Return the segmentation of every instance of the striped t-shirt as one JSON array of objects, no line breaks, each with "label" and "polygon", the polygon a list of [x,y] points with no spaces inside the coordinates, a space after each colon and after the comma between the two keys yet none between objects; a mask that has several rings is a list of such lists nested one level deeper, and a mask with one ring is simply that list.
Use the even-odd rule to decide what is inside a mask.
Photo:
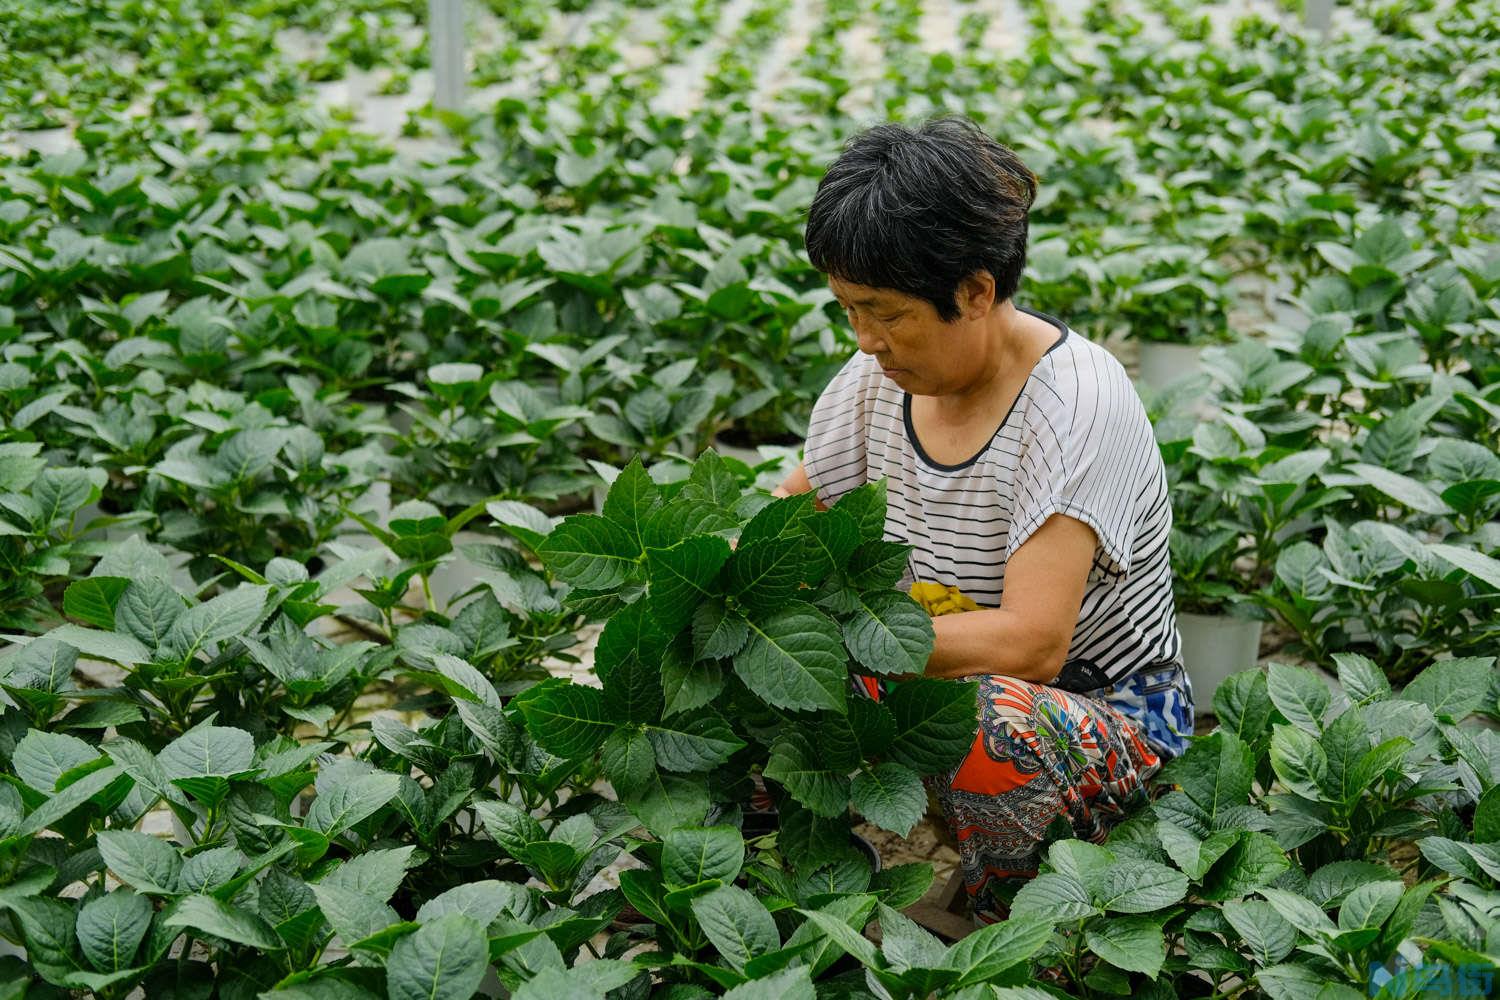
[{"label": "striped t-shirt", "polygon": [[1148,416],[1124,368],[1113,356],[1049,315],[1023,310],[1058,327],[1058,338],[1036,365],[989,444],[970,460],[953,466],[934,462],[921,448],[911,422],[910,395],[884,376],[874,357],[856,353],[830,382],[813,409],[804,454],[805,469],[822,502],[830,504],[861,483],[888,478],[887,538],[913,544],[903,588],[916,579],[956,586],[985,608],[1000,606],[1007,560],[1052,513],[1064,513],[1091,525],[1099,541],[1064,668],[1053,685],[1073,692],[1093,693],[1116,686],[1129,675],[1180,663],[1181,641],[1176,627],[1168,544],[1172,518],[1165,470]]}]

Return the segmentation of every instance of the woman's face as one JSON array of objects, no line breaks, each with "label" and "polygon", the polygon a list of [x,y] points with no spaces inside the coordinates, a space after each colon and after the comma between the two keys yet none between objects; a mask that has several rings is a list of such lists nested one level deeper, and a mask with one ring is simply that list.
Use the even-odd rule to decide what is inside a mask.
[{"label": "woman's face", "polygon": [[960,390],[974,377],[983,346],[980,324],[969,319],[963,288],[959,296],[961,315],[951,323],[943,321],[928,301],[894,290],[861,285],[830,276],[829,285],[855,332],[859,350],[876,358],[886,376],[903,389],[915,395],[942,395]]}]

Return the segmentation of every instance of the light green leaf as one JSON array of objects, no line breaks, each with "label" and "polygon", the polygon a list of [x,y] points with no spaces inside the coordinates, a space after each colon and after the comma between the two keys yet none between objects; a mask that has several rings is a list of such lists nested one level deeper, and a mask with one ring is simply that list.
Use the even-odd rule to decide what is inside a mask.
[{"label": "light green leaf", "polygon": [[270,587],[242,583],[237,588],[186,610],[175,620],[164,644],[180,657],[185,657],[209,644],[239,635],[247,631],[261,618]]},{"label": "light green leaf", "polygon": [[750,959],[776,949],[781,943],[774,918],[762,903],[747,891],[733,885],[725,885],[704,895],[693,898],[691,904],[692,911],[704,933],[722,956],[734,969],[742,969]]},{"label": "light green leaf", "polygon": [[78,914],[76,928],[78,940],[85,957],[97,971],[108,973],[131,968],[136,953],[149,928],[154,912],[150,900],[127,889],[118,889],[85,904]]},{"label": "light green leaf", "polygon": [[316,797],[308,811],[305,825],[331,839],[372,815],[396,797],[400,789],[400,775],[388,773],[374,773],[362,775],[339,783]]},{"label": "light green leaf", "polygon": [[461,913],[452,913],[420,926],[418,930],[395,943],[386,965],[389,1000],[469,1000],[477,991],[489,965],[488,945],[483,927],[472,918]]},{"label": "light green leaf", "polygon": [[1090,924],[1085,930],[1085,939],[1090,950],[1115,967],[1128,971],[1142,973],[1153,979],[1158,975],[1165,959],[1165,942],[1158,919],[1148,916],[1111,918]]},{"label": "light green leaf", "polygon": [[664,838],[662,850],[662,875],[670,886],[684,887],[715,879],[730,884],[739,873],[744,859],[745,845],[739,830],[729,826],[682,827],[672,831]]},{"label": "light green leaf", "polygon": [[1490,692],[1495,668],[1495,657],[1464,657],[1437,661],[1426,668],[1403,689],[1401,698],[1426,704],[1436,716],[1455,722],[1462,721],[1486,703]]},{"label": "light green leaf", "polygon": [[1296,727],[1317,736],[1322,730],[1323,718],[1331,700],[1331,694],[1326,685],[1308,669],[1274,662],[1267,667],[1267,681],[1268,693],[1275,707]]},{"label": "light green leaf", "polygon": [[1129,857],[1121,859],[1101,875],[1097,895],[1099,905],[1106,910],[1127,913],[1144,913],[1165,908],[1181,900],[1187,894],[1188,878],[1181,872],[1155,862]]},{"label": "light green leaf", "polygon": [[77,737],[32,729],[14,747],[11,764],[16,776],[29,787],[49,795],[56,790],[58,780],[65,773],[99,758],[99,750]]},{"label": "light green leaf", "polygon": [[187,929],[196,934],[208,934],[238,944],[270,952],[282,950],[284,944],[271,927],[259,915],[209,896],[191,895],[179,899],[175,909],[162,920],[166,926]]},{"label": "light green leaf", "polygon": [[182,857],[176,847],[157,837],[136,831],[114,830],[102,830],[97,835],[98,848],[106,866],[120,881],[142,892],[165,896],[176,895],[180,890],[180,875],[183,865]]}]

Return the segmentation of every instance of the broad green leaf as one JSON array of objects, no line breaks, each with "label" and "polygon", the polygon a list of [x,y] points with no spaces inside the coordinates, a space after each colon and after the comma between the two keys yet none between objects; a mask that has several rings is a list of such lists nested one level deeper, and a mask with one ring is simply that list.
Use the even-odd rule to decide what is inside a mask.
[{"label": "broad green leaf", "polygon": [[765,778],[781,783],[791,796],[818,815],[830,818],[842,816],[849,806],[850,784],[847,769],[833,768],[815,743],[801,732],[788,728],[777,739],[771,748],[768,762],[763,771]]},{"label": "broad green leaf", "polygon": [[463,913],[452,913],[424,924],[414,932],[396,942],[386,964],[388,994],[391,1000],[467,1000],[476,993],[489,965],[488,945],[483,926]]},{"label": "broad green leaf", "polygon": [[609,590],[623,585],[635,572],[640,548],[624,527],[600,515],[580,514],[565,518],[536,549],[548,569],[560,579],[579,588],[589,590]]},{"label": "broad green leaf", "polygon": [[1181,900],[1187,894],[1188,878],[1182,873],[1159,863],[1135,858],[1122,858],[1101,876],[1097,892],[1098,903],[1105,910],[1126,913],[1144,913],[1165,908]]},{"label": "broad green leaf", "polygon": [[500,801],[481,801],[474,804],[475,810],[491,837],[513,857],[520,859],[526,857],[529,844],[547,840],[546,835],[539,823],[530,813],[511,803]]},{"label": "broad green leaf", "polygon": [[305,825],[329,838],[334,838],[375,813],[396,797],[400,788],[400,775],[388,773],[375,773],[362,775],[339,783],[318,795],[308,810]]},{"label": "broad green leaf", "polygon": [[842,570],[861,541],[860,529],[854,518],[839,504],[828,511],[814,513],[802,522],[806,536],[803,581],[812,584],[817,584],[835,570]]},{"label": "broad green leaf", "polygon": [[887,482],[883,479],[862,485],[848,492],[835,503],[833,509],[848,515],[854,521],[862,540],[867,541],[881,540],[884,532],[887,508]]},{"label": "broad green leaf", "polygon": [[321,879],[319,885],[335,886],[368,896],[380,902],[386,902],[395,894],[412,863],[413,846],[373,850],[351,857]]},{"label": "broad green leaf", "polygon": [[1402,690],[1401,698],[1426,704],[1436,716],[1455,722],[1462,721],[1486,703],[1493,683],[1495,664],[1495,657],[1467,657],[1437,661],[1425,669]]},{"label": "broad green leaf", "polygon": [[1260,965],[1271,965],[1280,961],[1291,953],[1297,938],[1297,930],[1289,923],[1267,902],[1257,899],[1225,901],[1221,911]]},{"label": "broad green leaf", "polygon": [[451,913],[461,913],[475,920],[481,927],[488,927],[503,911],[520,909],[528,891],[516,883],[488,879],[459,885],[427,900],[417,911],[416,922],[424,923],[438,919]]},{"label": "broad green leaf", "polygon": [[784,969],[771,975],[744,983],[729,990],[723,996],[723,1000],[815,1000],[815,991],[809,967],[803,965]]},{"label": "broad green leaf", "polygon": [[14,747],[11,763],[15,776],[31,788],[50,795],[56,790],[58,780],[69,771],[98,759],[100,755],[96,748],[77,737],[32,729]]},{"label": "broad green leaf", "polygon": [[792,536],[768,538],[741,544],[729,559],[725,572],[727,590],[748,614],[771,613],[786,604],[801,586],[803,571],[803,545],[800,538]]},{"label": "broad green leaf", "polygon": [[36,638],[13,652],[0,664],[0,680],[5,686],[47,692],[61,692],[73,689],[72,674],[78,660],[79,650],[60,640],[48,638]]},{"label": "broad green leaf", "polygon": [[894,591],[877,591],[860,595],[858,609],[843,625],[845,642],[854,659],[871,672],[878,674],[922,673],[933,648],[934,634],[930,617],[910,598]]},{"label": "broad green leaf", "polygon": [[728,609],[722,602],[710,601],[698,606],[694,612],[692,621],[693,659],[720,659],[732,657],[743,648],[749,637],[749,627],[746,618],[736,610]]},{"label": "broad green leaf", "polygon": [[115,630],[115,612],[121,598],[131,582],[128,578],[95,576],[72,582],[66,589],[64,596],[64,613],[89,625],[108,631]]},{"label": "broad green leaf", "polygon": [[977,683],[922,678],[898,684],[886,702],[896,725],[896,732],[889,754],[890,760],[906,765],[922,775],[938,774],[957,765],[972,747],[978,730]]},{"label": "broad green leaf", "polygon": [[732,882],[739,873],[744,859],[745,846],[739,830],[728,826],[709,827],[682,827],[668,833],[663,842],[662,853],[662,875],[670,886],[688,886],[711,880],[718,880],[726,884]]},{"label": "broad green leaf", "polygon": [[76,931],[83,954],[94,968],[101,972],[115,972],[132,967],[135,955],[150,926],[155,911],[148,899],[127,889],[117,889],[85,904],[78,913]]},{"label": "broad green leaf", "polygon": [[773,499],[759,510],[744,527],[738,541],[739,550],[743,551],[753,546],[781,539],[800,539],[802,535],[802,526],[813,514],[813,496],[810,492]]},{"label": "broad green leaf", "polygon": [[737,736],[727,722],[714,714],[700,714],[690,718],[672,717],[657,725],[646,725],[644,730],[659,765],[669,771],[693,773],[708,770],[727,761],[732,754],[745,746],[744,741]]},{"label": "broad green leaf", "polygon": [[872,876],[870,891],[881,894],[881,901],[893,909],[902,910],[914,904],[924,896],[932,884],[934,876],[932,865],[926,861],[884,866]]},{"label": "broad green leaf", "polygon": [[1316,736],[1321,732],[1324,716],[1332,697],[1327,686],[1309,669],[1272,662],[1267,669],[1267,689],[1273,704],[1289,722],[1301,729]]},{"label": "broad green leaf", "polygon": [[891,970],[903,972],[909,969],[936,969],[943,963],[947,949],[939,939],[891,907],[881,904],[878,909],[882,940],[882,953]]},{"label": "broad green leaf", "polygon": [[98,848],[106,866],[119,880],[141,892],[167,896],[175,895],[180,891],[180,874],[184,863],[178,849],[160,838],[136,831],[114,830],[102,830],[97,835]]},{"label": "broad green leaf", "polygon": [[183,891],[193,893],[209,893],[229,883],[238,871],[244,859],[236,847],[226,846],[202,851],[188,858],[183,866],[180,883]]},{"label": "broad green leaf", "polygon": [[111,765],[91,772],[67,785],[28,815],[15,835],[22,837],[31,836],[69,816],[73,811],[88,803],[97,795],[125,776],[119,766]]},{"label": "broad green leaf", "polygon": [[1382,670],[1369,658],[1357,653],[1340,652],[1333,654],[1341,687],[1349,698],[1357,705],[1384,700],[1391,696],[1391,687]]},{"label": "broad green leaf", "polygon": [[740,491],[734,475],[722,458],[714,450],[710,449],[701,454],[694,464],[687,483],[682,490],[682,496],[688,499],[701,500],[725,509],[732,508],[739,497]]},{"label": "broad green leaf", "polygon": [[797,911],[807,918],[809,924],[814,926],[825,935],[837,947],[868,968],[883,969],[885,964],[874,945],[844,919],[831,912],[801,909]]},{"label": "broad green leaf", "polygon": [[1012,902],[1011,913],[1013,919],[1023,917],[1036,920],[1053,920],[1060,921],[1080,919],[1100,912],[1084,885],[1072,876],[1053,872],[1044,872],[1027,881],[1018,891]]},{"label": "broad green leaf", "polygon": [[1327,982],[1327,974],[1318,968],[1298,963],[1283,963],[1256,971],[1254,978],[1256,982],[1272,1000],[1304,1000],[1317,997]]},{"label": "broad green leaf", "polygon": [[1316,801],[1321,798],[1321,790],[1327,778],[1328,766],[1325,752],[1315,739],[1303,730],[1278,723],[1274,729],[1270,750],[1270,760],[1277,777],[1293,792]]},{"label": "broad green leaf", "polygon": [[1272,882],[1291,867],[1291,862],[1272,837],[1257,831],[1240,831],[1232,846],[1212,867],[1203,879],[1202,897],[1211,900],[1226,900],[1239,898]]},{"label": "broad green leaf", "polygon": [[1142,973],[1153,979],[1158,975],[1165,959],[1165,943],[1159,919],[1148,916],[1110,918],[1106,920],[1092,922],[1085,928],[1085,939],[1091,951],[1115,967],[1129,971]]},{"label": "broad green leaf", "polygon": [[853,780],[849,793],[854,809],[868,820],[885,829],[905,838],[925,814],[927,809],[927,794],[920,777],[910,769],[900,764],[889,762],[879,764],[857,775]]},{"label": "broad green leaf", "polygon": [[271,927],[257,914],[209,896],[189,895],[178,901],[174,910],[162,919],[165,926],[182,928],[197,934],[208,934],[233,943],[272,952],[280,950],[285,946]]},{"label": "broad green leaf", "polygon": [[186,609],[183,599],[164,578],[153,575],[133,577],[115,609],[114,627],[120,632],[131,635],[150,649],[156,649],[165,642],[174,624]]},{"label": "broad green leaf", "polygon": [[656,771],[656,758],[650,742],[644,733],[638,730],[618,729],[606,739],[601,749],[600,761],[605,777],[614,787],[620,799],[624,800],[636,797],[646,788]]},{"label": "broad green leaf", "polygon": [[1346,897],[1339,909],[1337,925],[1342,932],[1367,928],[1380,928],[1393,913],[1404,892],[1404,884],[1397,880],[1367,882],[1352,890]]},{"label": "broad green leaf", "polygon": [[175,620],[163,644],[184,659],[209,644],[240,635],[248,630],[261,618],[270,587],[242,584],[235,589],[185,610]]},{"label": "broad green leaf", "polygon": [[632,540],[638,553],[646,549],[645,527],[650,517],[662,504],[661,492],[641,463],[639,457],[634,457],[611,485],[603,506],[603,516],[621,527]]},{"label": "broad green leaf", "polygon": [[660,661],[665,713],[674,715],[687,713],[713,703],[721,693],[723,685],[723,671],[718,662],[710,661],[693,662],[691,650],[685,651],[679,643],[669,647]]},{"label": "broad green leaf", "polygon": [[128,666],[149,661],[152,652],[130,635],[87,628],[67,622],[50,630],[40,638],[54,640],[68,644],[84,655],[97,659],[116,662]]},{"label": "broad green leaf", "polygon": [[1406,507],[1425,514],[1442,515],[1451,513],[1449,508],[1435,492],[1417,480],[1405,475],[1377,466],[1364,463],[1351,463],[1347,468],[1349,472],[1364,479],[1377,490]]},{"label": "broad green leaf", "polygon": [[629,809],[651,833],[660,838],[664,837],[672,830],[682,826],[698,826],[702,824],[710,805],[708,790],[702,778],[680,777],[658,771],[654,772],[645,790],[635,799],[627,803]]},{"label": "broad green leaf", "polygon": [[726,961],[735,969],[742,969],[748,960],[778,948],[781,942],[774,918],[761,902],[745,890],[733,885],[724,885],[709,893],[694,898],[691,903],[692,911],[704,933]]},{"label": "broad green leaf", "polygon": [[943,967],[958,971],[962,974],[954,985],[958,988],[994,979],[1008,970],[1029,960],[1051,939],[1053,931],[1053,917],[1010,919],[986,926],[965,937],[949,949]]},{"label": "broad green leaf", "polygon": [[230,777],[253,769],[255,755],[253,739],[248,732],[235,728],[201,724],[170,743],[159,753],[158,758],[168,779],[203,777]]},{"label": "broad green leaf", "polygon": [[764,620],[750,622],[750,642],[733,660],[734,671],[748,687],[767,702],[780,708],[799,710],[828,709],[841,712],[845,709],[847,680],[845,653],[837,625],[819,610],[800,602],[794,602]]},{"label": "broad green leaf", "polygon": [[861,590],[879,590],[893,588],[905,572],[911,549],[909,545],[881,540],[863,542],[850,557],[847,569],[850,584]]},{"label": "broad green leaf", "polygon": [[1298,930],[1312,937],[1331,936],[1337,932],[1334,924],[1317,904],[1294,892],[1273,888],[1264,888],[1259,891],[1282,918]]},{"label": "broad green leaf", "polygon": [[650,581],[648,599],[651,616],[666,635],[674,635],[690,621],[696,608],[715,594],[720,570],[730,557],[730,547],[725,539],[711,535],[701,535],[684,539],[667,549],[650,548],[646,555]]},{"label": "broad green leaf", "polygon": [[1156,823],[1156,832],[1163,849],[1178,867],[1192,879],[1199,879],[1227,852],[1239,841],[1240,831],[1230,830],[1217,831],[1203,839],[1173,822],[1163,819]]},{"label": "broad green leaf", "polygon": [[534,686],[515,699],[526,720],[528,732],[537,743],[550,753],[566,759],[575,759],[588,756],[604,741],[615,728],[615,723],[606,718],[603,691],[557,679]]},{"label": "broad green leaf", "polygon": [[1427,546],[1429,551],[1491,587],[1500,590],[1500,561],[1477,550],[1445,543],[1434,543]]}]

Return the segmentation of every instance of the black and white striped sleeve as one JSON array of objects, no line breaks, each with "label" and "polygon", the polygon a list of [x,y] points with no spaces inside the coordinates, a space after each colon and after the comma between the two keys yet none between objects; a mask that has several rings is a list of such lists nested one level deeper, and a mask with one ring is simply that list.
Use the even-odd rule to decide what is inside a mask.
[{"label": "black and white striped sleeve", "polygon": [[829,506],[846,493],[866,482],[868,475],[867,445],[873,388],[868,356],[857,352],[833,378],[818,399],[811,414],[804,450],[804,468],[821,501]]},{"label": "black and white striped sleeve", "polygon": [[1023,431],[1022,449],[1015,481],[1015,514],[1005,553],[1007,561],[1054,512],[1071,516],[1091,526],[1099,543],[1088,579],[1124,582],[1130,571],[1136,519],[1135,503],[1142,479],[1158,456],[1148,416],[1125,371],[1116,364],[1079,372],[1080,378],[1056,385],[1040,401]]}]

